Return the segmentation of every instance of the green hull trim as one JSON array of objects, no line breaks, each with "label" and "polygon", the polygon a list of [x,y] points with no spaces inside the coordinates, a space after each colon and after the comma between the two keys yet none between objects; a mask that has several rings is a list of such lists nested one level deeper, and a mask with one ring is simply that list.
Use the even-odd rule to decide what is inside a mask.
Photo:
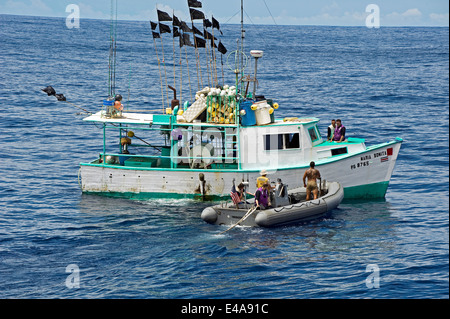
[{"label": "green hull trim", "polygon": [[348,187],[344,188],[344,199],[369,199],[384,198],[386,194],[390,182],[381,182],[377,183],[352,187]]},{"label": "green hull trim", "polygon": [[[203,196],[199,194],[188,194],[166,193],[140,193],[126,192],[122,193],[118,192],[84,192],[84,194],[115,198],[123,198],[135,200],[164,199],[187,199],[203,201],[213,201],[228,200],[230,195],[207,195]],[[344,199],[371,199],[384,198],[386,194],[389,182],[380,182],[366,185],[344,188]]]},{"label": "green hull trim", "polygon": [[149,193],[117,192],[83,192],[83,194],[89,195],[93,195],[112,198],[122,198],[135,200],[139,200],[164,199],[186,199],[202,201],[218,201],[223,200],[230,197],[227,195],[220,196],[218,195],[207,195],[203,196],[200,194],[188,194],[166,193]]}]

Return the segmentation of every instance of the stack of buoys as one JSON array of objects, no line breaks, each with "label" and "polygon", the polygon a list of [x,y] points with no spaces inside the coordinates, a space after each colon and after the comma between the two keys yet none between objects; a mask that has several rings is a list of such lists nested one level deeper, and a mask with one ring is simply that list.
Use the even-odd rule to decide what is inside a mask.
[{"label": "stack of buoys", "polygon": [[236,87],[226,85],[221,88],[206,88],[199,92],[203,93],[207,93],[207,114],[208,112],[207,120],[209,123],[222,124],[236,124]]}]

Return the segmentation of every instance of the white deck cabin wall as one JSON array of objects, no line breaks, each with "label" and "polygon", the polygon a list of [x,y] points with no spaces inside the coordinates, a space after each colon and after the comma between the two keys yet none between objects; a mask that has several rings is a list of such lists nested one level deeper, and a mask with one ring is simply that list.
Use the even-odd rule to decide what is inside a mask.
[{"label": "white deck cabin wall", "polygon": [[[308,164],[311,157],[317,158],[314,150],[313,151],[311,138],[307,130],[312,127],[316,127],[316,123],[312,123],[308,125],[297,123],[297,125],[275,125],[246,127],[241,129],[240,136],[240,145],[242,169],[247,170],[262,170],[260,169],[275,170],[281,168],[297,167],[306,165],[305,154],[307,154]],[[269,135],[276,141],[278,135],[286,135],[291,136],[298,133],[299,147],[290,148],[285,144],[279,147],[272,145],[271,149],[266,149],[266,140]],[[313,144],[321,144],[323,141],[319,134],[319,139]]]}]

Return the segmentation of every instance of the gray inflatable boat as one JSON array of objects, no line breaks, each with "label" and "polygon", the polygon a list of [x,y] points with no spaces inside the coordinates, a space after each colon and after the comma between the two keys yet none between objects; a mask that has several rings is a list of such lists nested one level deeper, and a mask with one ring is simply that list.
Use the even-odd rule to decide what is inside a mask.
[{"label": "gray inflatable boat", "polygon": [[287,186],[277,187],[271,197],[271,202],[273,207],[265,210],[255,210],[254,205],[254,198],[246,201],[246,203],[240,203],[237,208],[234,203],[230,202],[224,203],[204,209],[200,217],[207,223],[219,225],[237,225],[255,227],[272,227],[290,225],[322,217],[332,210],[338,207],[344,196],[344,191],[342,185],[337,182],[323,182],[321,185],[321,195],[318,199],[306,201],[306,190],[304,187],[290,190],[287,190]]}]

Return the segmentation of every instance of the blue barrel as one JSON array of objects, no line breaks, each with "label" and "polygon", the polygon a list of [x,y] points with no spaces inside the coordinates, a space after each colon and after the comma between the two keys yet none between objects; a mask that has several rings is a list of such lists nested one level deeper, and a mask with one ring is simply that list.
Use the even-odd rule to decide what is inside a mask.
[{"label": "blue barrel", "polygon": [[113,108],[115,101],[113,100],[105,99],[107,100],[103,100],[103,107],[106,113],[106,116],[109,117],[112,115],[113,109]]},{"label": "blue barrel", "polygon": [[240,109],[241,111],[245,111],[245,115],[241,115],[241,125],[246,126],[252,126],[256,125],[256,120],[255,113],[251,108],[251,107],[254,103],[254,101],[250,100],[249,101],[245,101],[240,103]]},{"label": "blue barrel", "polygon": [[115,102],[114,100],[103,100],[103,106],[107,107],[108,106],[113,106]]}]

